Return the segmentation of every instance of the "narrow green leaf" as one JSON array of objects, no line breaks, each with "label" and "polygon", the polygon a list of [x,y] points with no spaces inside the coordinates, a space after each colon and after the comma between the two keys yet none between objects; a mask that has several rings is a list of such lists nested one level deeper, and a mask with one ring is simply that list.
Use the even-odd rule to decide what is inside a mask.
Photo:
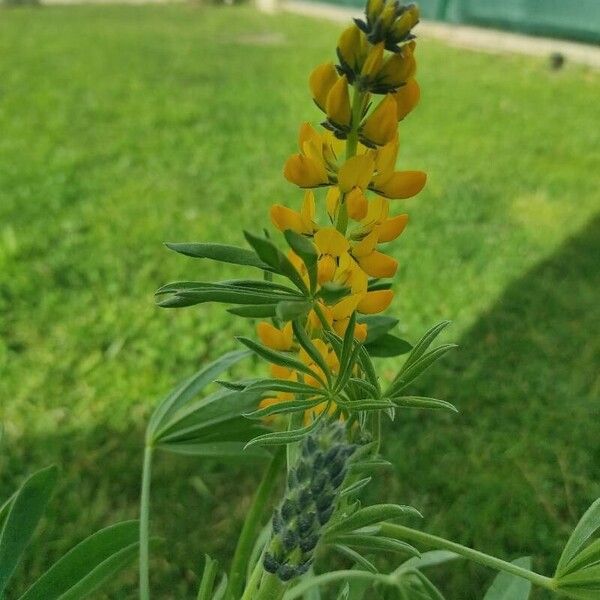
[{"label": "narrow green leaf", "polygon": [[205,562],[202,576],[197,597],[197,600],[213,600],[213,595],[214,584],[218,574],[219,566],[218,561],[212,559],[209,555],[205,554]]},{"label": "narrow green leaf", "polygon": [[240,442],[227,442],[205,443],[169,443],[159,444],[157,447],[163,450],[176,454],[206,458],[212,458],[233,460],[261,461],[271,458],[270,454],[262,448],[247,447],[247,444]]},{"label": "narrow green leaf", "polygon": [[307,399],[283,401],[282,402],[265,407],[244,415],[246,418],[253,419],[261,419],[265,417],[280,414],[289,414],[297,412],[303,412],[319,405],[326,401],[324,398],[319,398],[315,400],[307,400]]},{"label": "narrow green leaf", "polygon": [[0,534],[0,597],[2,597],[5,589],[15,569],[19,563],[22,555],[34,532],[56,485],[58,470],[54,465],[36,472],[25,481],[16,493],[4,521]]},{"label": "narrow green leaf", "polygon": [[405,354],[411,351],[412,347],[410,343],[396,336],[386,333],[377,338],[374,342],[366,343],[365,347],[371,356],[378,357],[393,357]]},{"label": "narrow green leaf", "polygon": [[375,523],[379,523],[388,520],[407,516],[408,515],[422,517],[421,513],[413,507],[393,504],[379,504],[361,508],[351,515],[341,520],[334,523],[328,528],[327,535],[342,532],[349,532]]},{"label": "narrow green leaf", "polygon": [[351,289],[341,285],[329,282],[325,282],[321,287],[316,295],[316,297],[321,299],[327,305],[335,304],[351,293]]},{"label": "narrow green leaf", "polygon": [[403,368],[400,373],[395,379],[386,394],[388,396],[395,396],[402,390],[415,380],[434,363],[451,350],[458,347],[454,344],[447,344],[438,347],[423,355],[420,359],[416,361],[407,369]]},{"label": "narrow green leaf", "polygon": [[[531,590],[531,583],[527,580],[509,573],[501,572],[496,577],[484,597],[484,600],[528,600]],[[512,561],[512,564],[526,569],[531,570],[531,559],[528,557],[524,557]]]},{"label": "narrow green leaf", "polygon": [[358,547],[376,551],[404,553],[414,557],[420,557],[420,552],[410,544],[395,539],[373,535],[369,535],[358,533],[352,533],[350,534],[338,534],[334,536],[336,542],[353,547]]},{"label": "narrow green leaf", "polygon": [[305,237],[291,230],[286,230],[284,233],[285,238],[292,249],[301,259],[306,266],[309,277],[311,293],[315,291],[317,284],[317,270],[318,252],[314,244]]},{"label": "narrow green leaf", "polygon": [[269,362],[282,366],[310,375],[326,387],[325,381],[318,373],[312,370],[302,362],[294,357],[290,354],[286,354],[269,348],[248,338],[242,337],[237,337],[238,340],[248,348]]},{"label": "narrow green leaf", "polygon": [[304,316],[312,309],[312,303],[307,301],[282,301],[277,304],[276,309],[276,315],[283,321],[291,321]]},{"label": "narrow green leaf", "polygon": [[79,590],[86,590],[84,583],[96,568],[122,550],[136,544],[139,536],[139,521],[128,521],[107,527],[93,534],[78,544],[57,562],[27,590],[20,600],[48,600],[61,599],[77,585]]},{"label": "narrow green leaf", "polygon": [[277,304],[265,304],[263,305],[252,305],[244,306],[244,305],[232,307],[225,309],[231,314],[247,318],[271,318],[276,316]]},{"label": "narrow green leaf", "polygon": [[304,294],[310,293],[304,281],[296,269],[286,256],[268,239],[255,236],[248,232],[244,232],[245,238],[255,251],[259,258],[273,268],[274,271],[286,277],[296,285]]},{"label": "narrow green leaf", "polygon": [[208,259],[232,264],[255,267],[264,270],[272,270],[271,267],[259,259],[255,252],[247,249],[233,246],[216,243],[167,243],[166,246],[170,249],[184,255],[195,258]]},{"label": "narrow green leaf", "polygon": [[362,392],[363,392],[369,397],[380,399],[378,397],[379,392],[377,388],[368,381],[356,378],[350,378],[349,381],[354,385],[360,388]]},{"label": "narrow green leaf", "polygon": [[165,397],[159,404],[153,413],[148,426],[148,435],[152,438],[156,430],[164,424],[166,420],[183,406],[192,400],[202,389],[217,378],[217,376],[244,358],[250,355],[250,352],[243,350],[238,350],[226,354],[204,367]]},{"label": "narrow green leaf", "polygon": [[341,490],[340,495],[341,497],[357,495],[361,490],[369,484],[372,479],[373,478],[369,476],[361,479],[349,485]]},{"label": "narrow green leaf", "polygon": [[327,382],[327,387],[330,388],[332,380],[332,374],[328,364],[323,356],[313,343],[307,333],[304,327],[300,324],[298,320],[293,320],[292,325],[295,338],[308,355],[325,375]]},{"label": "narrow green leaf", "polygon": [[362,568],[373,573],[377,573],[378,570],[373,563],[372,563],[355,550],[349,547],[342,544],[336,544],[332,547],[347,558],[349,558],[353,563]]},{"label": "narrow green leaf", "polygon": [[460,559],[461,557],[455,553],[444,550],[435,550],[431,551],[425,552],[419,557],[414,557],[409,559],[400,565],[394,572],[398,573],[409,570],[426,568],[432,566],[436,566],[448,562],[448,561]]},{"label": "narrow green leaf", "polygon": [[399,320],[391,316],[381,315],[363,315],[358,318],[358,322],[367,325],[367,338],[365,342],[367,344],[371,343],[390,331],[398,324]]},{"label": "narrow green leaf", "polygon": [[413,396],[399,396],[391,398],[391,400],[396,406],[404,408],[430,409],[437,410],[441,409],[444,410],[449,410],[456,413],[459,412],[456,407],[449,402],[433,398]]},{"label": "narrow green leaf", "polygon": [[427,595],[427,600],[445,600],[442,594],[434,585],[424,574],[417,570],[412,573],[419,581],[425,594]]},{"label": "narrow green leaf", "polygon": [[427,331],[415,346],[403,367],[405,369],[410,366],[423,356],[423,355],[436,338],[451,322],[446,320],[435,325]]},{"label": "narrow green leaf", "polygon": [[338,401],[337,404],[342,407],[351,411],[360,411],[383,410],[394,406],[388,399],[364,399],[366,400],[361,400],[346,402]]},{"label": "narrow green leaf", "polygon": [[579,550],[587,541],[600,527],[600,498],[593,503],[580,520],[565,546],[557,567],[556,574],[560,576],[567,565],[574,557]]},{"label": "narrow green leaf", "polygon": [[299,441],[317,428],[322,417],[327,411],[324,411],[307,426],[297,429],[292,429],[285,431],[269,433],[255,438],[250,441],[246,444],[247,448],[255,446],[264,446],[288,444]]},{"label": "narrow green leaf", "polygon": [[257,291],[214,283],[216,284],[207,284],[201,288],[177,291],[164,299],[157,302],[158,306],[164,308],[177,308],[186,307],[211,302],[245,305],[271,305],[288,299],[290,295],[277,292]]},{"label": "narrow green leaf", "polygon": [[597,539],[580,551],[572,558],[562,570],[561,575],[565,575],[582,568],[600,564],[600,539]]},{"label": "narrow green leaf", "polygon": [[359,355],[360,362],[363,370],[369,382],[378,392],[376,397],[380,397],[380,387],[378,378],[373,364],[367,350],[362,345]]},{"label": "narrow green leaf", "polygon": [[307,395],[314,396],[323,394],[323,390],[298,381],[278,379],[272,378],[258,380],[245,388],[254,391],[279,391],[293,393],[299,395]]}]

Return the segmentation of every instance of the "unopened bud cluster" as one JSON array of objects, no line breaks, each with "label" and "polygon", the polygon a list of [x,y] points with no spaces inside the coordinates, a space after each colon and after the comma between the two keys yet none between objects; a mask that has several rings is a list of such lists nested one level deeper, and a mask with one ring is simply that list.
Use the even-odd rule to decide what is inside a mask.
[{"label": "unopened bud cluster", "polygon": [[285,495],[281,504],[274,512],[272,522],[272,536],[263,560],[264,570],[277,575],[281,581],[288,581],[305,573],[312,564],[314,551],[322,534],[324,526],[328,523],[335,509],[341,487],[347,473],[349,460],[356,449],[356,445],[347,443],[345,426],[339,423],[332,423],[322,427],[314,433],[306,437],[301,448],[301,454],[294,468],[289,471]]},{"label": "unopened bud cluster", "polygon": [[415,37],[410,31],[419,22],[419,8],[414,4],[403,5],[397,0],[368,0],[366,8],[366,22],[357,18],[356,23],[366,35],[369,42],[374,45],[384,41],[385,49],[395,52],[399,51],[402,44]]}]

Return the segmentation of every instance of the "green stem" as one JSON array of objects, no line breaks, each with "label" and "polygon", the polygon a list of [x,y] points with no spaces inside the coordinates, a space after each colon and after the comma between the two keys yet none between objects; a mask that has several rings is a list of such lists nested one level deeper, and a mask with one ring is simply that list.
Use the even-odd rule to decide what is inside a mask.
[{"label": "green stem", "polygon": [[[247,581],[245,590],[240,600],[253,600],[259,588],[263,572],[262,561],[262,553],[258,560],[248,581]],[[224,597],[229,598],[227,595]]]},{"label": "green stem", "polygon": [[277,475],[284,461],[285,454],[282,450],[278,450],[265,473],[256,493],[240,534],[232,563],[226,597],[238,598],[242,591],[248,562],[261,525],[262,518],[268,506],[268,501],[277,481]]},{"label": "green stem", "polygon": [[557,589],[553,579],[523,568],[506,561],[499,559],[451,541],[417,530],[399,525],[385,523],[381,525],[381,534],[401,540],[408,540],[424,544],[429,547],[448,550],[460,555],[467,559],[487,567],[497,570],[504,571],[525,579],[538,586],[551,590]]},{"label": "green stem", "polygon": [[151,445],[146,444],[144,453],[140,507],[140,530],[139,541],[140,545],[139,556],[139,578],[140,600],[149,600],[150,596],[149,569],[149,531],[150,509],[150,494],[151,480],[152,458],[153,449]]},{"label": "green stem", "polygon": [[[364,91],[363,93],[356,86],[353,91],[351,114],[351,129],[347,136],[346,145],[346,160],[356,155],[358,144],[358,132],[361,120],[364,101]],[[348,212],[344,197],[341,197],[335,226],[337,230],[345,235],[348,223]]]}]

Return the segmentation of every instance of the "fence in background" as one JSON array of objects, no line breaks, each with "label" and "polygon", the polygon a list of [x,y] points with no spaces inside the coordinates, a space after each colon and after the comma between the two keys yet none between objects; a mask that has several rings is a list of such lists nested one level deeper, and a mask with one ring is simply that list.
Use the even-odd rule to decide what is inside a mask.
[{"label": "fence in background", "polygon": [[[600,44],[600,0],[417,0],[424,18],[442,21],[493,27],[551,37],[560,37]],[[325,0],[332,4],[360,7],[364,5],[364,0]]]}]

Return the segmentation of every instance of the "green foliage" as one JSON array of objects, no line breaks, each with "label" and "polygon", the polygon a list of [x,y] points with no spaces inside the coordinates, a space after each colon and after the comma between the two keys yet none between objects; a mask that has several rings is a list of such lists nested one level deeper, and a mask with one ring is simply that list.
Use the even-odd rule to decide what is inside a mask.
[{"label": "green foliage", "polygon": [[[530,582],[522,578],[506,573],[502,572],[497,575],[492,584],[484,596],[483,600],[528,600],[532,587]],[[531,570],[531,560],[528,556],[511,561],[517,566]]]}]

